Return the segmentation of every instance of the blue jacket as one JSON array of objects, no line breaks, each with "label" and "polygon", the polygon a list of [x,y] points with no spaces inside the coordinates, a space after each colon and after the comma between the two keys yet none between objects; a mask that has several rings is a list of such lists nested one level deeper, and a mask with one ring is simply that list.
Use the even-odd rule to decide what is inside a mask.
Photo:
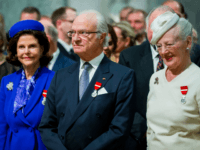
[{"label": "blue jacket", "polygon": [[[40,134],[37,128],[39,124],[43,113],[44,105],[42,104],[43,98],[42,94],[43,90],[47,90],[54,75],[54,72],[50,71],[45,67],[43,67],[36,82],[36,85],[31,97],[28,101],[24,109],[24,115],[20,109],[16,114],[13,114],[13,105],[16,94],[17,89],[21,78],[22,73],[22,69],[10,75],[3,77],[1,84],[0,95],[0,150],[31,150],[35,149],[40,150],[44,150],[46,149],[41,139]],[[10,90],[6,87],[11,81],[13,84],[12,90]]]}]

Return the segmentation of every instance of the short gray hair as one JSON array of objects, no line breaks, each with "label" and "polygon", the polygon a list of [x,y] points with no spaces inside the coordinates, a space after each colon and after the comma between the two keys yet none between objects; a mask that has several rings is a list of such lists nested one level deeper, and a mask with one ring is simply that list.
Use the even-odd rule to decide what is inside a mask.
[{"label": "short gray hair", "polygon": [[97,31],[100,31],[99,35],[98,33],[97,36],[99,39],[101,35],[101,33],[106,33],[106,36],[103,43],[103,47],[109,46],[108,45],[109,40],[108,33],[108,26],[106,21],[103,15],[97,11],[95,10],[88,10],[81,12],[80,15],[82,14],[86,14],[93,13],[96,15],[97,23]]},{"label": "short gray hair", "polygon": [[46,33],[48,33],[51,38],[52,38],[54,42],[57,42],[58,36],[58,34],[57,30],[54,26],[50,26],[50,25],[46,27],[45,28]]}]

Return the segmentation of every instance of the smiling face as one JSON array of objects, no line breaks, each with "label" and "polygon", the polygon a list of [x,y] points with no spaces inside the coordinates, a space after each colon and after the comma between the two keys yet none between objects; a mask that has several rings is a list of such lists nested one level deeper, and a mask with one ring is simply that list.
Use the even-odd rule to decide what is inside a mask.
[{"label": "smiling face", "polygon": [[17,55],[18,59],[22,64],[24,68],[31,67],[38,67],[40,66],[40,62],[39,60],[41,56],[43,51],[38,41],[33,35],[26,34],[21,36],[20,37],[17,43]]},{"label": "smiling face", "polygon": [[80,35],[80,33],[87,32],[97,32],[97,22],[96,15],[93,13],[90,14],[83,14],[77,17],[73,23],[72,27],[72,31],[76,33],[74,34],[76,35],[72,36],[72,42],[73,48],[75,53],[79,55],[79,57],[85,61],[89,61],[101,54],[101,53],[103,50],[103,42],[106,34],[102,33],[100,38],[97,37],[97,33],[93,33],[86,35],[88,36]]},{"label": "smiling face", "polygon": [[179,37],[177,27],[174,27],[165,33],[158,41],[156,45],[157,45],[157,49],[159,53],[163,59],[164,63],[167,65],[169,70],[173,70],[181,68],[187,64],[190,58],[189,51],[187,48],[191,49],[191,44],[190,37],[189,37],[185,40],[183,40]]}]

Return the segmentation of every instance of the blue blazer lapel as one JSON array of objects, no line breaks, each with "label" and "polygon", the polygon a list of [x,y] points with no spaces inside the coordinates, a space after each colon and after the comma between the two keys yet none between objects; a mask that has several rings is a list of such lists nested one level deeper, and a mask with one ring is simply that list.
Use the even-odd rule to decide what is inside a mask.
[{"label": "blue blazer lapel", "polygon": [[14,74],[13,75],[13,79],[12,77],[10,82],[13,82],[13,89],[10,99],[11,101],[10,106],[10,110],[12,111],[10,111],[13,115],[14,102],[16,95],[18,86],[22,75],[22,73],[21,75],[22,69],[21,69]]},{"label": "blue blazer lapel", "polygon": [[29,99],[25,108],[24,113],[25,117],[31,112],[34,107],[38,102],[38,99],[39,101],[42,95],[42,93],[44,89],[49,75],[48,73],[48,69],[46,67],[42,67],[44,68],[40,68],[42,69],[40,70],[38,79],[37,79],[35,88],[32,94],[30,99]]},{"label": "blue blazer lapel", "polygon": [[[11,113],[11,116],[16,114],[13,114],[14,102],[15,99],[18,86],[21,79],[22,73],[21,75],[22,69],[21,69],[14,74],[14,78],[12,78],[11,81],[12,83],[12,79],[14,79],[13,82],[13,90],[11,96],[10,100],[11,98],[10,109],[12,111],[8,111]],[[29,125],[30,125],[26,119],[24,118],[24,114],[22,114],[21,110],[19,110],[16,115],[17,116],[25,123]]]},{"label": "blue blazer lapel", "polygon": [[[85,112],[85,111],[91,103],[91,102],[96,98],[91,96],[94,90],[94,86],[96,82],[98,82],[102,83],[102,87],[104,87],[108,80],[112,77],[112,73],[109,72],[110,62],[110,61],[105,55],[102,61],[96,71],[90,83],[77,107],[73,116],[72,117],[72,118],[68,125],[67,123],[67,129],[66,127],[67,131],[71,125],[76,121],[81,114]],[[105,78],[106,80],[102,79]],[[78,95],[77,93],[76,95]],[[76,79],[77,81],[77,78]]]},{"label": "blue blazer lapel", "polygon": [[70,91],[68,92],[73,91],[70,95],[67,91],[65,94],[67,98],[68,96],[69,100],[70,101],[68,101],[71,114],[73,115],[76,109],[79,99],[79,71],[80,63],[78,63],[74,64],[72,67],[71,65],[68,71],[71,75],[69,75],[74,77],[72,78],[70,78],[65,86],[69,86],[70,84],[71,88],[70,86]]}]

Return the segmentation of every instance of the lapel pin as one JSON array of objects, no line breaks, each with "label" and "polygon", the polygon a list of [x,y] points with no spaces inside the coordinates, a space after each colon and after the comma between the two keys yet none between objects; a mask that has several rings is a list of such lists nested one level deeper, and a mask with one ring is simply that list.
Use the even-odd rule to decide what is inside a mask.
[{"label": "lapel pin", "polygon": [[101,87],[102,83],[98,82],[96,82],[94,87],[94,91],[91,96],[94,97],[96,97],[98,95],[97,90]]},{"label": "lapel pin", "polygon": [[158,80],[159,80],[157,76],[155,79],[154,85],[155,84],[159,84]]},{"label": "lapel pin", "polygon": [[106,80],[106,78],[102,78],[102,80]]},{"label": "lapel pin", "polygon": [[181,101],[182,104],[185,104],[186,102],[186,95],[188,91],[188,86],[182,86],[180,87],[181,91],[182,95],[183,95]]}]

